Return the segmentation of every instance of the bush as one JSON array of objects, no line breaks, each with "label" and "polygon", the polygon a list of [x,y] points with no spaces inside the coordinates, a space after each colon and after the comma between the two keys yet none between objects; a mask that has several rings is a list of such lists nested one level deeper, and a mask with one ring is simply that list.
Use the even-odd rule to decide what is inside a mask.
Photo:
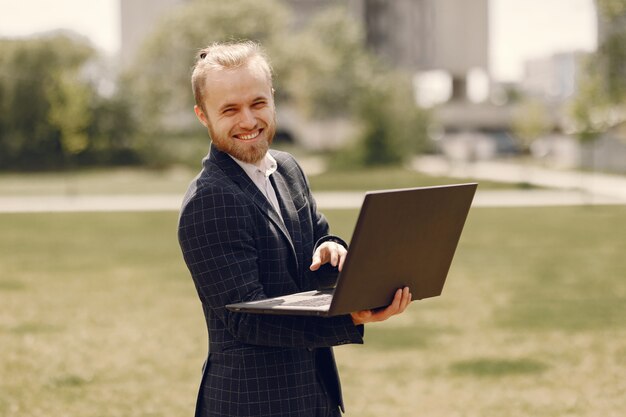
[{"label": "bush", "polygon": [[357,100],[357,110],[356,117],[361,128],[361,134],[354,140],[352,145],[339,152],[333,159],[332,166],[336,168],[347,168],[368,166],[397,165],[404,163],[413,155],[426,149],[427,145],[427,133],[429,121],[429,114],[424,110],[416,106],[413,98],[411,85],[407,78],[399,74],[390,72],[385,74],[376,76],[368,87],[361,91]]},{"label": "bush", "polygon": [[93,83],[84,71],[85,65],[95,59],[96,53],[86,40],[64,33],[56,33],[45,37],[22,40],[0,40],[0,150],[0,170],[37,170],[66,168],[78,165],[136,163],[139,159],[138,152],[133,147],[132,138],[134,123],[130,116],[129,103],[122,96],[100,97]]}]

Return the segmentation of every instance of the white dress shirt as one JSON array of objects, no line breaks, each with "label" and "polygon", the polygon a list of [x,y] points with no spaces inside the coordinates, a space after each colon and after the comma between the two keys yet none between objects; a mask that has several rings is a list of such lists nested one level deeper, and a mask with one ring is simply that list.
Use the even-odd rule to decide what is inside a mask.
[{"label": "white dress shirt", "polygon": [[270,181],[269,176],[277,170],[277,162],[268,151],[263,158],[256,164],[252,164],[241,161],[229,154],[229,155],[245,172],[267,199],[274,208],[283,222],[284,223],[281,212],[276,193]]}]

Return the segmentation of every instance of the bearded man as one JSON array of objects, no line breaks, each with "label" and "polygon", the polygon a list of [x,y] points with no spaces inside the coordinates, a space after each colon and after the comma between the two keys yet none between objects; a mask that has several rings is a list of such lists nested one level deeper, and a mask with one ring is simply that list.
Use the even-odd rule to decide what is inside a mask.
[{"label": "bearded man", "polygon": [[203,159],[203,169],[190,185],[180,213],[178,237],[185,261],[190,271],[200,299],[208,328],[209,352],[204,368],[196,408],[196,416],[239,416],[294,417],[339,416],[343,403],[332,347],[349,343],[363,343],[363,325],[368,322],[385,320],[404,311],[411,298],[407,288],[398,291],[391,305],[380,311],[363,311],[331,318],[295,316],[278,316],[233,312],[226,309],[225,305],[317,289],[316,271],[326,262],[341,269],[348,248],[343,240],[330,234],[327,219],[318,211],[302,169],[290,154],[269,150],[276,128],[276,119],[271,67],[260,46],[252,42],[212,44],[200,52],[192,74],[192,85],[196,103],[194,108],[199,121],[207,128],[211,141],[209,154]]}]

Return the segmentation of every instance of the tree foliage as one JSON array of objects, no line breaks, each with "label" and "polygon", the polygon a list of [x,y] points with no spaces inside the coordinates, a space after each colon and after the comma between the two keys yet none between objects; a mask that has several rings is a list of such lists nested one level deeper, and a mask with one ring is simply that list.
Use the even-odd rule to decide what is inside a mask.
[{"label": "tree foliage", "polygon": [[73,155],[85,151],[89,145],[87,130],[92,120],[89,105],[92,99],[93,91],[89,86],[83,83],[76,82],[76,71],[56,73],[53,78],[54,82],[46,86],[46,91],[50,107],[48,114],[48,121],[52,127],[58,130],[60,138],[60,143],[63,153]]},{"label": "tree foliage", "polygon": [[626,0],[596,0],[598,15],[605,32],[596,51],[586,64],[586,71],[582,76],[579,83],[579,90],[570,107],[570,114],[573,129],[580,140],[584,142],[593,141],[610,128],[626,121]]},{"label": "tree foliage", "polygon": [[358,24],[348,16],[347,10],[339,5],[323,11],[312,18],[310,23],[299,32],[293,35],[291,42],[284,43],[284,57],[290,64],[283,67],[284,86],[287,90],[287,98],[301,110],[306,116],[314,118],[351,117],[356,114],[359,96],[365,93],[372,79],[382,70],[374,58],[364,49],[364,35]]},{"label": "tree foliage", "polygon": [[343,150],[334,160],[335,166],[347,168],[369,166],[394,165],[406,162],[409,157],[427,148],[429,114],[415,105],[410,78],[399,73],[380,74],[371,78],[367,88],[358,97],[356,105],[356,115],[360,124],[360,133],[352,145]]},{"label": "tree foliage", "polygon": [[264,43],[272,57],[286,26],[286,9],[277,0],[266,0],[262,2],[250,0],[224,1],[218,0],[190,1],[163,18],[141,48],[131,68],[125,76],[124,83],[127,89],[132,92],[143,130],[148,134],[153,134],[162,130],[162,122],[169,116],[177,117],[191,114],[194,103],[191,91],[190,78],[195,56],[200,49],[214,42],[248,39]]},{"label": "tree foliage", "polygon": [[290,27],[290,10],[279,0],[256,1],[252,0],[237,0],[226,2],[219,0],[191,1],[163,19],[143,45],[125,80],[136,99],[146,131],[161,131],[160,122],[169,114],[188,113],[194,103],[189,80],[196,52],[210,43],[244,39],[260,42],[268,52],[276,76],[274,80],[278,104],[287,103],[295,105],[306,115],[312,117],[342,116],[353,112],[355,94],[368,76],[371,60],[365,52],[360,31],[356,23],[349,19],[344,8],[334,8],[313,18],[310,24],[301,28]]},{"label": "tree foliage", "polygon": [[[367,52],[361,27],[349,16],[345,8],[334,7],[313,17],[303,27],[294,27],[289,10],[280,0],[234,0],[226,2],[219,0],[197,0],[186,4],[163,20],[143,46],[135,62],[125,78],[125,90],[132,91],[142,128],[147,137],[156,137],[164,131],[185,128],[185,122],[192,118],[193,97],[189,80],[196,52],[208,44],[221,41],[248,39],[260,42],[267,51],[276,75],[274,82],[277,104],[295,108],[300,114],[309,119],[342,118],[350,120],[361,128],[362,133],[357,140],[362,158],[357,158],[360,163],[398,163],[425,137],[426,115],[414,106],[411,83],[406,77],[394,75]],[[178,127],[175,121],[183,121]]]},{"label": "tree foliage", "polygon": [[572,120],[572,126],[579,141],[583,143],[592,142],[602,135],[613,123],[610,116],[612,112],[610,101],[607,96],[603,92],[603,82],[598,73],[593,72],[585,75],[579,83],[577,95],[572,102],[569,109],[569,114]]},{"label": "tree foliage", "polygon": [[0,166],[7,168],[19,161],[30,165],[30,161],[34,164],[42,163],[48,154],[60,153],[61,132],[49,120],[51,105],[48,94],[51,86],[57,82],[59,73],[65,70],[72,70],[89,58],[92,52],[87,46],[80,44],[65,36],[56,36],[51,38],[28,40],[0,40],[0,82],[2,94],[0,98]]},{"label": "tree foliage", "polygon": [[[127,112],[114,111],[121,117],[111,121],[100,120],[111,106],[124,108],[123,100],[118,97],[106,98],[98,95],[92,81],[83,72],[84,64],[97,57],[94,49],[83,39],[63,33],[54,33],[44,37],[15,40],[0,40],[0,168],[18,170],[48,169],[95,163],[116,163],[120,155],[124,156],[124,162],[128,162],[129,156],[134,153],[128,146],[128,138],[132,131],[132,121],[120,125],[126,130],[109,128],[127,116]],[[108,146],[102,146],[100,138],[104,135],[111,135],[115,138],[107,141]],[[125,142],[124,147],[114,146]]]},{"label": "tree foliage", "polygon": [[552,126],[546,104],[541,100],[529,98],[525,98],[517,104],[515,113],[513,114],[512,127],[513,132],[520,142],[522,149],[527,152],[534,141],[550,132]]}]

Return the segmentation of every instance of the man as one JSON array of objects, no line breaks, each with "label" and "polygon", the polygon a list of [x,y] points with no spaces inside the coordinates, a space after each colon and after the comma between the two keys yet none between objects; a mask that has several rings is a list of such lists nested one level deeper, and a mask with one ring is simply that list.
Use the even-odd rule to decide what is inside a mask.
[{"label": "man", "polygon": [[364,311],[332,318],[263,315],[229,312],[224,305],[316,289],[315,271],[326,262],[341,269],[347,252],[344,241],[330,234],[326,219],[318,212],[302,169],[288,153],[269,151],[276,125],[271,69],[259,46],[250,42],[211,45],[200,52],[192,76],[192,85],[196,101],[195,112],[199,120],[208,130],[212,143],[201,172],[193,181],[185,197],[179,222],[179,241],[203,307],[209,334],[209,355],[205,364],[196,409],[196,416],[338,416],[343,405],[338,375],[331,347],[348,343],[362,343],[363,323],[383,320],[404,311],[411,298],[408,288],[398,291],[391,305],[381,311]]}]

